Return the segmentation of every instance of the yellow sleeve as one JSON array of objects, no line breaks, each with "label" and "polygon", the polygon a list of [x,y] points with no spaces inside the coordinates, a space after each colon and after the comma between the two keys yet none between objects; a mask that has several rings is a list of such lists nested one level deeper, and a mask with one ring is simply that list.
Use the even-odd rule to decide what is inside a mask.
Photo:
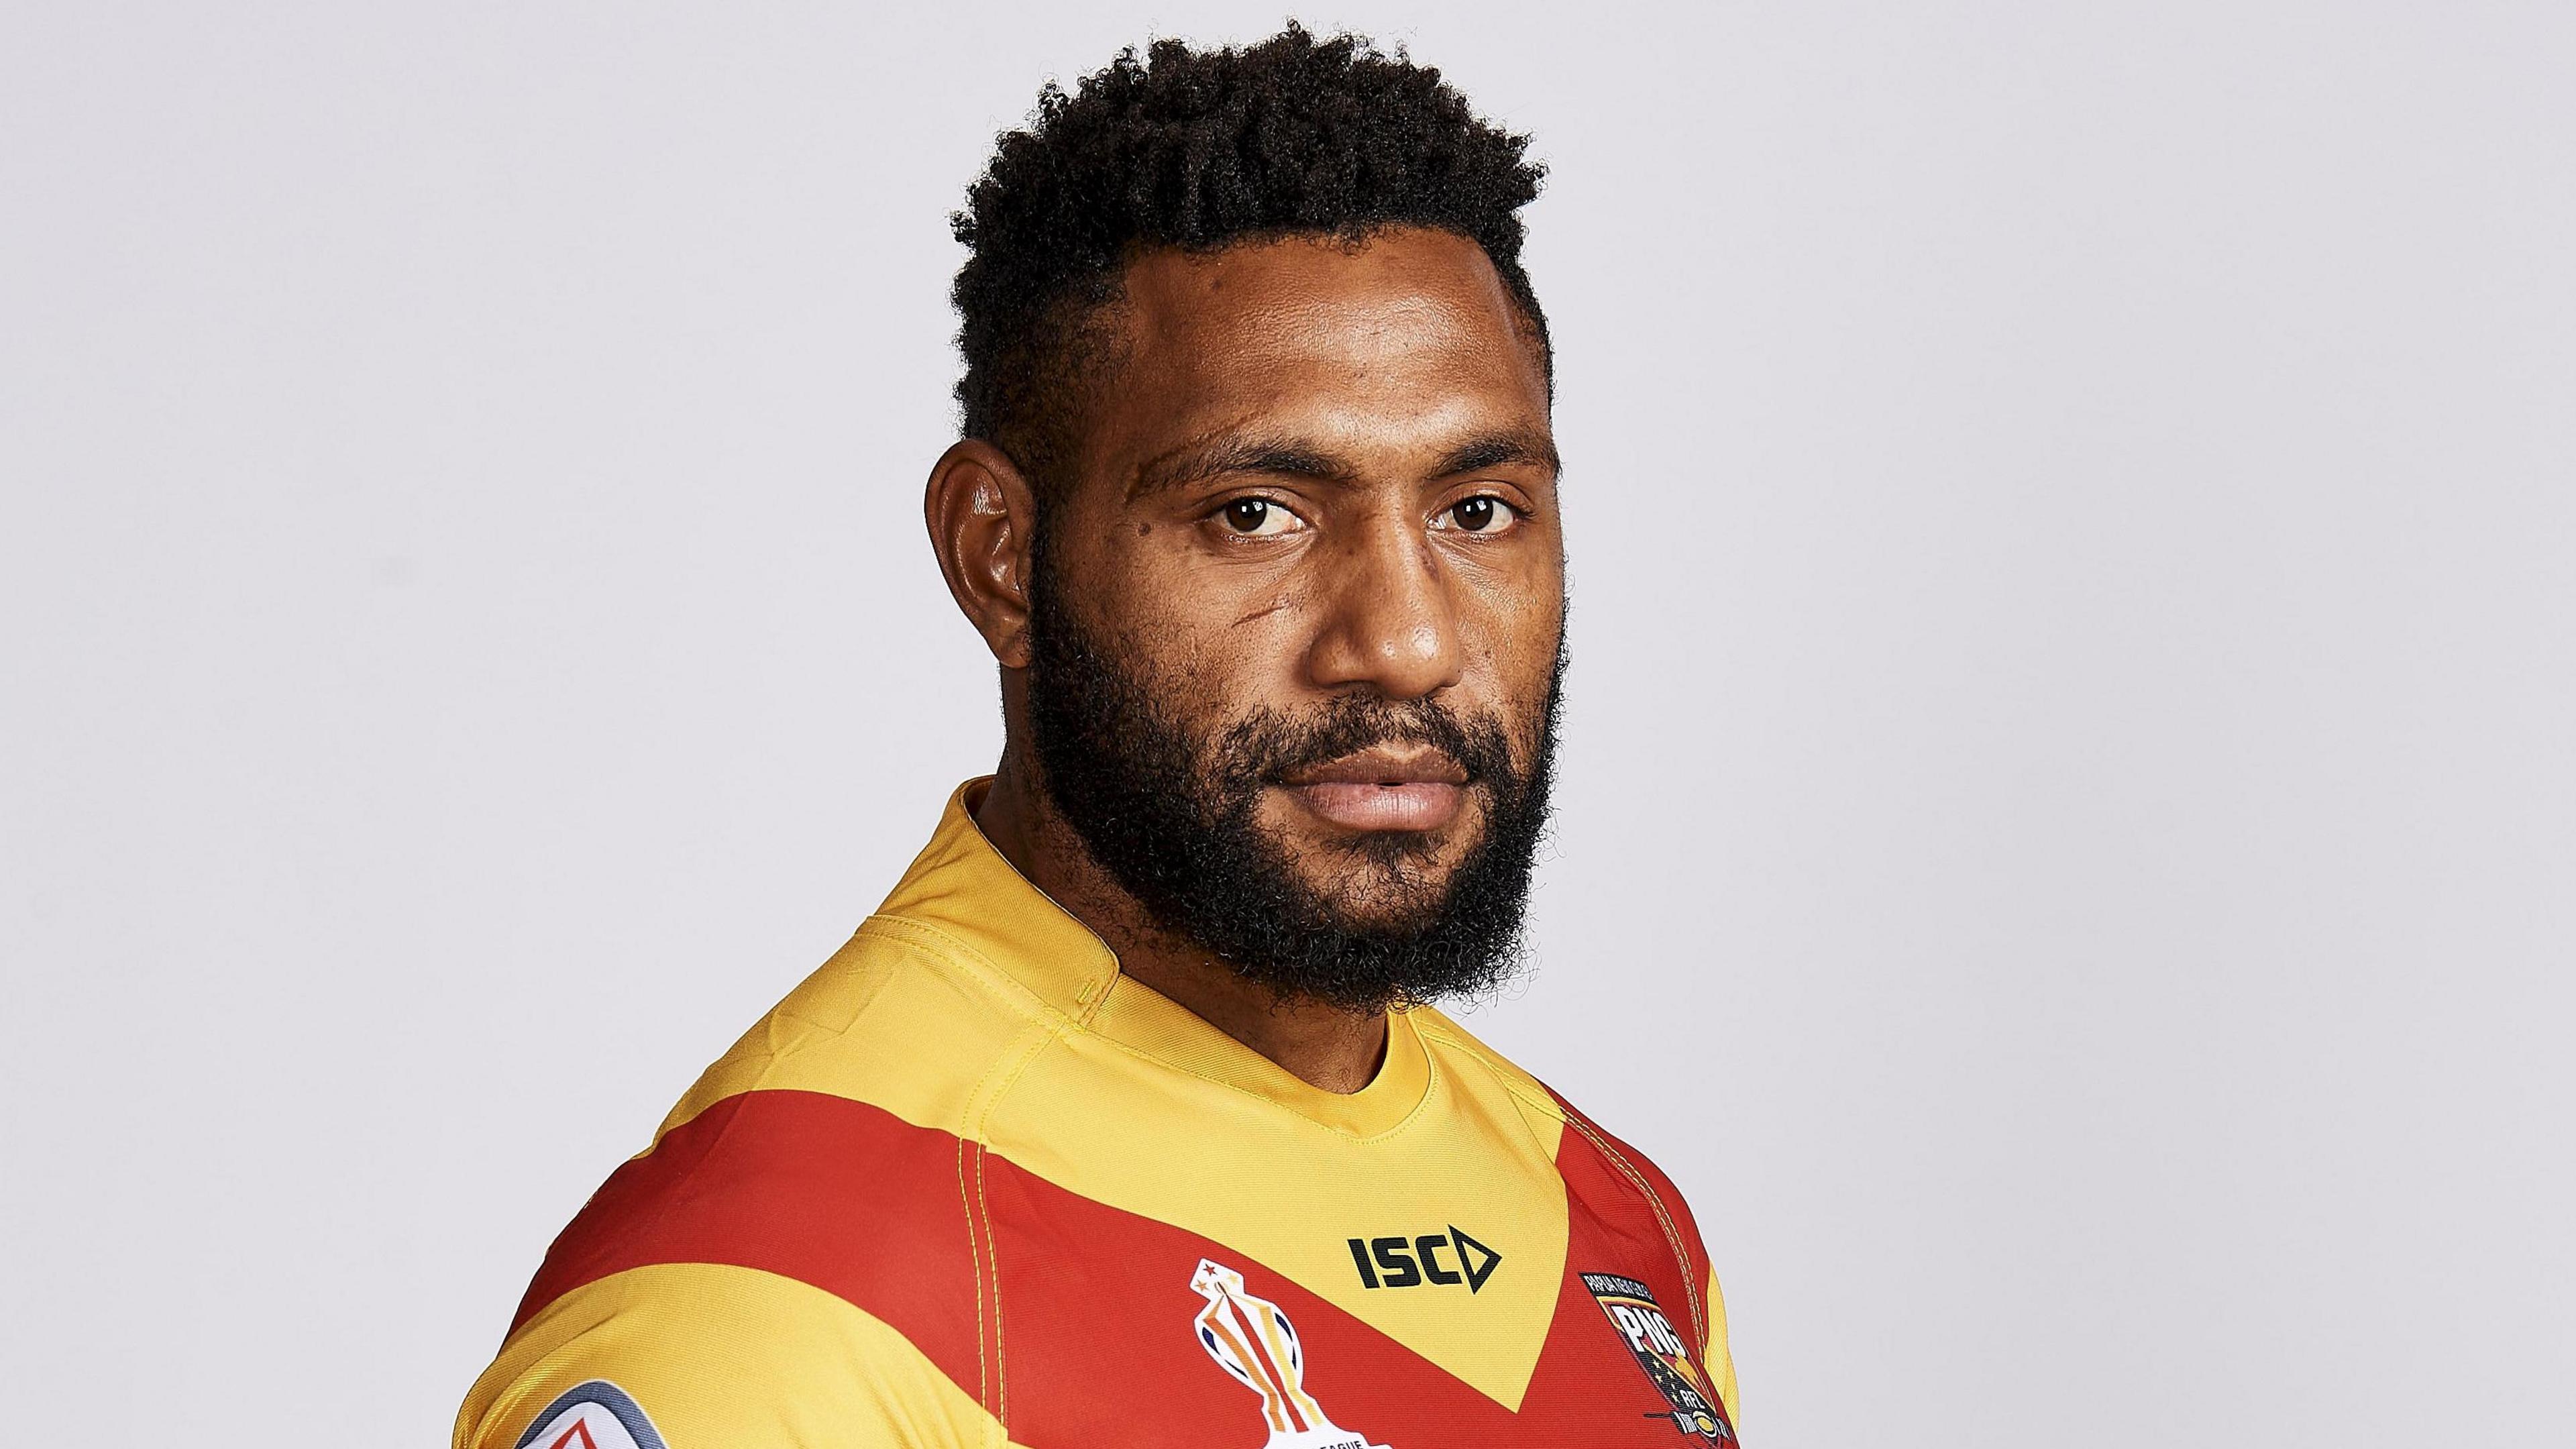
[{"label": "yellow sleeve", "polygon": [[1713,1268],[1707,1281],[1706,1301],[1709,1339],[1703,1346],[1702,1360],[1718,1389],[1728,1417],[1740,1427],[1741,1407],[1738,1395],[1738,1380],[1729,1342],[1726,1311],[1719,1283]]},{"label": "yellow sleeve", "polygon": [[875,1449],[1009,1449],[1000,1423],[891,1326],[826,1291],[757,1269],[677,1262],[629,1269],[567,1292],[514,1334],[461,1406],[453,1437],[453,1449],[581,1449]]}]

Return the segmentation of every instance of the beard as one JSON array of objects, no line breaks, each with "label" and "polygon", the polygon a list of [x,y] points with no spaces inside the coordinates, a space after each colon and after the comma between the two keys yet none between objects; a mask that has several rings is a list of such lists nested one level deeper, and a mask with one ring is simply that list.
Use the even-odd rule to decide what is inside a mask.
[{"label": "beard", "polygon": [[[1034,751],[1046,794],[1092,856],[1160,925],[1277,994],[1362,1012],[1488,990],[1514,974],[1525,957],[1522,932],[1531,871],[1547,814],[1564,658],[1561,648],[1534,723],[1528,763],[1516,766],[1502,719],[1464,716],[1432,699],[1392,700],[1372,694],[1340,695],[1297,715],[1263,707],[1231,722],[1185,718],[1175,692],[1135,666],[1142,651],[1111,647],[1072,615],[1041,548],[1032,575],[1028,696]],[[1464,769],[1481,832],[1444,876],[1434,868],[1444,832],[1369,832],[1325,849],[1336,885],[1320,888],[1302,875],[1288,843],[1258,820],[1263,793],[1295,772],[1380,744],[1431,745]]]}]

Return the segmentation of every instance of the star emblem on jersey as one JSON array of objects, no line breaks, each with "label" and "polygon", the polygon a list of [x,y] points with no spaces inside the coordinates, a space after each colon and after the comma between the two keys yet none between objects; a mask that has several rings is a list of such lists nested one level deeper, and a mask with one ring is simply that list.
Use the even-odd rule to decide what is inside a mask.
[{"label": "star emblem on jersey", "polygon": [[1207,1301],[1193,1321],[1202,1347],[1221,1368],[1260,1396],[1269,1435],[1262,1449],[1388,1449],[1333,1423],[1303,1384],[1302,1346],[1292,1322],[1275,1303],[1250,1293],[1240,1272],[1203,1258],[1192,1276],[1191,1287]]},{"label": "star emblem on jersey", "polygon": [[563,1393],[538,1414],[513,1449],[665,1449],[664,1440],[636,1402],[618,1386],[606,1380],[591,1380]]},{"label": "star emblem on jersey", "polygon": [[1618,1274],[1583,1273],[1580,1277],[1669,1408],[1650,1417],[1669,1417],[1680,1434],[1714,1443],[1735,1444],[1736,1438],[1722,1401],[1693,1360],[1686,1344],[1672,1327],[1645,1284]]}]

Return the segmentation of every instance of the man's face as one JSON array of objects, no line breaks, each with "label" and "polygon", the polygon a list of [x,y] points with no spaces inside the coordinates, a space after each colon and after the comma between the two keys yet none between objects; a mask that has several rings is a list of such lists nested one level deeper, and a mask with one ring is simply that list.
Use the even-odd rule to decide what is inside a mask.
[{"label": "man's face", "polygon": [[1049,509],[1035,569],[1029,702],[1038,760],[1050,794],[1096,857],[1167,926],[1270,985],[1360,1008],[1482,985],[1510,963],[1545,800],[1563,616],[1562,559],[1546,379],[1504,287],[1477,245],[1446,233],[1406,228],[1355,246],[1303,238],[1237,246],[1211,255],[1153,252],[1133,263],[1109,317],[1117,359],[1081,437],[1069,485]]}]

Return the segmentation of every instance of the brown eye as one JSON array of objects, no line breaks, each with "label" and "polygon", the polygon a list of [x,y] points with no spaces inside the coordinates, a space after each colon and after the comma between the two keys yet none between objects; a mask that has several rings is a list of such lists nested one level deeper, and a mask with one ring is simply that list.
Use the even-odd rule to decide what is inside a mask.
[{"label": "brown eye", "polygon": [[1289,532],[1298,526],[1299,520],[1287,509],[1267,499],[1255,497],[1231,500],[1220,509],[1218,515],[1232,533],[1247,536],[1271,536]]},{"label": "brown eye", "polygon": [[1462,500],[1445,510],[1449,525],[1461,531],[1472,533],[1493,532],[1507,526],[1516,516],[1509,504],[1491,496],[1482,495]]}]

